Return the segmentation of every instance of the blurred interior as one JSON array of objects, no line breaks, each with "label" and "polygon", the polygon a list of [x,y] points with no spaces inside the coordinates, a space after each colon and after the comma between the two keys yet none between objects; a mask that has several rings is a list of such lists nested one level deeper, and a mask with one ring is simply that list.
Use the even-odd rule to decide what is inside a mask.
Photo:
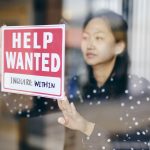
[{"label": "blurred interior", "polygon": [[[65,23],[66,25],[66,38],[65,65],[66,69],[65,76],[66,79],[76,74],[84,74],[86,71],[80,50],[80,43],[82,28],[83,23],[86,17],[90,14],[95,13],[101,9],[108,8],[113,10],[123,15],[127,21],[129,26],[128,42],[129,40],[129,51],[131,62],[130,73],[137,74],[144,77],[150,81],[150,66],[149,68],[150,60],[150,41],[150,16],[149,18],[150,10],[149,8],[150,4],[150,0],[74,0],[76,1],[70,0],[0,0],[0,26],[5,25],[11,26],[30,25],[43,25]],[[0,150],[63,150],[80,150],[80,148],[71,141],[74,137],[70,130],[70,135],[67,135],[70,140],[64,147],[65,139],[65,129],[57,124],[57,119],[60,114],[57,110],[52,113],[45,115],[37,117],[26,119],[16,119],[7,105],[3,100],[0,100]],[[32,102],[30,105],[30,99],[27,106],[32,107]],[[5,99],[5,94],[3,94],[3,99]],[[18,104],[18,107],[22,107],[22,106]]]}]

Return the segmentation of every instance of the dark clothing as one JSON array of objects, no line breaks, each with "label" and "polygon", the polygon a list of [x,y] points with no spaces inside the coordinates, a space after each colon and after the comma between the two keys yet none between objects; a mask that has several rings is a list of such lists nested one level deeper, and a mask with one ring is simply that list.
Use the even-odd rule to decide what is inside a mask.
[{"label": "dark clothing", "polygon": [[58,108],[57,101],[49,98],[39,97],[25,95],[19,94],[9,93],[5,92],[1,92],[0,95],[0,100],[3,100],[5,103],[7,107],[11,114],[12,114],[17,118],[28,118],[35,117],[47,114],[53,112],[55,112],[59,110]]},{"label": "dark clothing", "polygon": [[124,150],[132,149],[137,150],[149,150],[150,132],[149,124],[150,120],[150,83],[146,79],[138,77],[134,75],[127,75],[127,83],[128,84],[124,85],[125,81],[120,78],[117,78],[114,74],[109,77],[106,83],[102,86],[97,86],[96,80],[92,79],[93,81],[88,83],[84,85],[80,84],[80,76],[76,76],[69,82],[70,86],[68,86],[68,96],[70,100],[75,102],[80,113],[86,118],[96,124],[93,132],[91,136],[87,137],[83,135],[83,144],[86,150],[90,149],[95,150],[107,149]]}]

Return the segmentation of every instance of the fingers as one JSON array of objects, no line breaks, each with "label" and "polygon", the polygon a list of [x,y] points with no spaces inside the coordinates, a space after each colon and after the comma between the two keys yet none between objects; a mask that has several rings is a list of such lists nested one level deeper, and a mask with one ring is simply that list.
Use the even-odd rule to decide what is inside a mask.
[{"label": "fingers", "polygon": [[66,111],[70,113],[71,113],[72,109],[71,110],[71,105],[70,105],[68,100],[66,96],[65,96],[63,100],[57,100],[58,104],[59,107],[61,111]]},{"label": "fingers", "polygon": [[58,104],[59,107],[61,111],[65,111],[66,109],[66,108],[65,104],[64,99],[62,100],[57,100]]},{"label": "fingers", "polygon": [[0,47],[1,49],[1,44],[2,40],[1,42],[2,38],[2,32],[0,27]]},{"label": "fingers", "polygon": [[73,113],[76,113],[76,108],[73,102],[71,102],[71,108]]},{"label": "fingers", "polygon": [[61,111],[63,111],[63,109],[64,109],[62,104],[62,100],[57,100],[58,106]]},{"label": "fingers", "polygon": [[2,39],[2,29],[1,28],[7,25],[4,25],[0,27],[0,50],[2,46],[1,44],[3,42],[1,41]]},{"label": "fingers", "polygon": [[66,96],[65,97],[65,98],[63,102],[64,106],[67,112],[68,111],[70,114],[72,111],[71,106]]}]

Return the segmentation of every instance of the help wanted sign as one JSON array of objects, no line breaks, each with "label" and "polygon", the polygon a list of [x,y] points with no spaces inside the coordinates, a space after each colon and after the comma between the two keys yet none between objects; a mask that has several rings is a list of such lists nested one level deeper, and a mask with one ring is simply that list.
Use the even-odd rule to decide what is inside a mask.
[{"label": "help wanted sign", "polygon": [[60,98],[63,96],[64,88],[64,68],[65,34],[65,25],[61,24],[59,25],[33,26],[6,26],[2,27],[2,86],[2,91],[15,93],[26,94],[36,96],[40,96],[52,98]]}]

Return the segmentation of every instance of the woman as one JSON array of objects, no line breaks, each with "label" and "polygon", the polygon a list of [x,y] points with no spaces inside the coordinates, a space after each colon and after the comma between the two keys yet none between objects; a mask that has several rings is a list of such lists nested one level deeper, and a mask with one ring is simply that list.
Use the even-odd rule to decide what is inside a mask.
[{"label": "woman", "polygon": [[[58,105],[63,114],[63,117],[58,118],[58,122],[68,128],[79,131],[85,135],[83,138],[83,142],[86,149],[108,149],[111,148],[107,145],[102,145],[100,141],[106,138],[105,143],[111,143],[111,140],[115,139],[124,141],[131,140],[131,136],[129,139],[129,131],[138,130],[139,126],[146,125],[148,124],[149,112],[149,100],[150,96],[149,92],[150,84],[143,79],[133,76],[127,74],[128,65],[127,40],[127,25],[121,16],[111,11],[104,11],[94,16],[90,16],[86,21],[83,28],[83,35],[82,39],[81,46],[83,57],[88,66],[89,72],[89,77],[87,83],[83,85],[79,84],[80,77],[74,77],[70,82],[69,95],[62,100],[58,100]],[[90,113],[84,118],[77,110],[73,102],[69,103],[68,98],[69,97],[70,101],[76,101],[80,100],[81,104],[89,104],[89,107],[82,107],[87,109]],[[126,137],[118,137],[114,138],[113,134],[120,132],[126,132]],[[105,108],[101,111],[103,108],[99,106],[103,103]],[[136,139],[133,133],[133,138],[138,142],[140,138]],[[135,145],[132,145],[129,149],[134,148]],[[149,140],[148,136],[146,140],[144,137],[145,142]],[[141,100],[144,101],[141,106]],[[138,83],[142,82],[142,86]],[[76,93],[75,91],[71,89],[76,89]],[[144,107],[144,114],[142,111]],[[91,119],[84,119],[89,117]],[[143,148],[138,146],[139,149]],[[129,120],[129,115],[131,117]],[[102,134],[105,133],[105,136]],[[134,120],[138,120],[137,122]],[[135,131],[136,133],[139,131]],[[148,149],[148,143],[147,146]]]}]

